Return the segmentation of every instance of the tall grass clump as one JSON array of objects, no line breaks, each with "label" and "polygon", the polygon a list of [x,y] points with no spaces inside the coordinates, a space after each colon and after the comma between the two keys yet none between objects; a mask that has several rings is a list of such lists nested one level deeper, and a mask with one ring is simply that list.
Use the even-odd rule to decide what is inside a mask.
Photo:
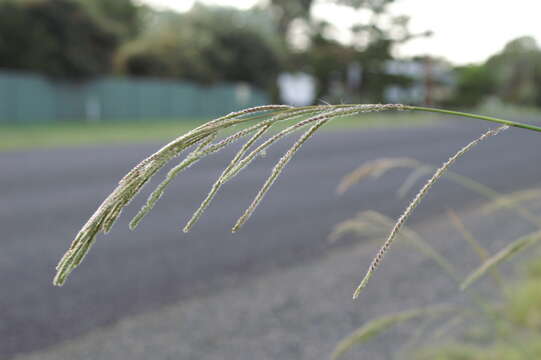
[{"label": "tall grass clump", "polygon": [[[386,241],[374,259],[369,269],[355,293],[354,297],[358,296],[410,215],[433,185],[448,169],[452,164],[483,140],[498,133],[509,126],[540,132],[541,128],[531,125],[497,118],[439,109],[396,104],[366,104],[362,105],[323,105],[300,107],[294,107],[283,105],[271,105],[252,108],[229,114],[206,123],[178,137],[138,164],[122,178],[115,189],[102,203],[78,233],[67,251],[58,264],[53,283],[59,286],[63,285],[69,275],[82,261],[94,243],[99,233],[108,233],[124,209],[147,183],[162,169],[181,154],[186,153],[183,159],[168,172],[165,178],[151,194],[145,204],[129,224],[133,230],[152,209],[172,180],[182,172],[202,159],[246,138],[249,138],[228,164],[185,226],[183,231],[189,231],[197,222],[222,186],[236,176],[269,147],[289,135],[304,130],[304,132],[275,165],[269,176],[247,208],[232,228],[233,232],[240,230],[261,202],[277,178],[299,149],[319,130],[326,124],[334,119],[352,116],[368,112],[393,111],[416,111],[438,113],[488,121],[502,125],[498,128],[490,130],[461,149],[439,168],[428,182],[422,187],[401,217],[396,222]],[[290,125],[263,139],[266,134],[276,125],[285,122]]]}]

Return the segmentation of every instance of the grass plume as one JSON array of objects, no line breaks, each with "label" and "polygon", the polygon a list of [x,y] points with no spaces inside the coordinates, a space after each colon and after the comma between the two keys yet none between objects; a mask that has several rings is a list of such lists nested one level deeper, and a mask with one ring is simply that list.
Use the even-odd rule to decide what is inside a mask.
[{"label": "grass plume", "polygon": [[[313,125],[322,120],[329,120],[340,117],[375,111],[404,110],[404,105],[396,104],[369,104],[367,105],[349,105],[293,107],[285,105],[270,105],[251,108],[229,114],[206,123],[175,139],[141,162],[122,178],[117,186],[83,226],[56,267],[57,272],[53,281],[54,285],[62,286],[69,275],[82,261],[95,241],[100,232],[106,233],[111,229],[123,210],[147,183],[155,175],[172,160],[188,149],[195,148],[179,164],[169,171],[165,179],[150,196],[147,202],[130,223],[132,230],[153,207],[162,195],[166,187],[177,175],[203,158],[217,152],[241,139],[275,123],[299,119],[297,123],[279,132],[249,154],[240,159],[221,180],[227,181],[237,174],[252,161],[255,156],[262,153],[266,148],[287,135],[301,129],[306,126]],[[249,125],[254,124],[218,141],[212,142],[227,129],[240,125]]]},{"label": "grass plume", "polygon": [[[134,228],[152,208],[163,194],[166,188],[177,175],[205,157],[217,152],[247,136],[252,136],[237,155],[226,168],[201,205],[185,227],[186,232],[198,220],[220,187],[235,176],[253,161],[256,156],[263,154],[268,147],[288,135],[307,127],[311,127],[280,160],[250,206],[241,217],[232,230],[238,230],[250,216],[285,166],[302,145],[325,123],[336,118],[358,115],[367,112],[392,111],[412,111],[433,112],[483,120],[541,132],[541,128],[535,126],[484,116],[456,112],[440,109],[418,107],[399,104],[369,104],[359,105],[344,104],[295,107],[284,105],[270,105],[251,108],[229,114],[206,123],[178,137],[141,162],[122,178],[114,190],[102,203],[81,229],[56,267],[57,271],[53,281],[55,285],[62,286],[69,275],[82,261],[101,232],[108,233],[124,209],[147,183],[162,169],[174,159],[186,151],[192,150],[179,164],[169,171],[165,179],[148,198],[147,202],[131,222],[130,227]],[[272,136],[247,154],[250,147],[274,124],[292,120],[297,122]],[[215,139],[237,126],[247,126],[220,140]]]}]

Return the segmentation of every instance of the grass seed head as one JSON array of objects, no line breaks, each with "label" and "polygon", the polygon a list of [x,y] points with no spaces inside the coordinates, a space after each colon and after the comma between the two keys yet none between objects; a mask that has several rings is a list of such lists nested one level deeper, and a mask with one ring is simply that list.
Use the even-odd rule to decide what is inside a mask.
[{"label": "grass seed head", "polygon": [[353,294],[353,299],[357,299],[364,288],[365,288],[369,280],[382,261],[385,255],[394,241],[401,228],[431,188],[456,161],[472,149],[482,141],[487,138],[498,134],[502,131],[507,129],[509,127],[505,125],[497,128],[489,130],[465,146],[447,160],[441,167],[437,169],[433,176],[429,179],[419,191],[395,224],[386,240],[374,258],[368,270]]}]

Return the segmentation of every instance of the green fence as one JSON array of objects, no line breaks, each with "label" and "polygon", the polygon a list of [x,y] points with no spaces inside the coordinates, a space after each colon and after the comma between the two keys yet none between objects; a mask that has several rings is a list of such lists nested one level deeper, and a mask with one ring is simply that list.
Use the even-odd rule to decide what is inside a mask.
[{"label": "green fence", "polygon": [[137,119],[172,118],[210,118],[243,108],[268,103],[269,99],[265,93],[244,84],[224,84],[206,87],[186,82],[108,77],[82,83],[53,81],[38,75],[0,71],[0,122],[5,124],[44,123],[56,121],[125,121]]}]

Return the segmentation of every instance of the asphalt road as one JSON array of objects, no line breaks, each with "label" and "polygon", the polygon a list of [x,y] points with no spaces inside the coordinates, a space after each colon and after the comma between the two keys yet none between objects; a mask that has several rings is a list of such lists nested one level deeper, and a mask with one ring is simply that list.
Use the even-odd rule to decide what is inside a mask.
[{"label": "asphalt road", "polygon": [[[132,234],[127,228],[127,222],[144,200],[144,195],[130,207],[108,237],[100,238],[85,261],[62,288],[54,288],[51,283],[55,265],[76,232],[125,172],[160,144],[0,153],[0,224],[2,236],[0,247],[0,358],[9,358],[16,354],[39,350],[126,318],[192,297],[213,292],[246,278],[269,272],[278,267],[296,264],[323,255],[329,246],[326,237],[333,225],[362,209],[375,209],[396,217],[407,203],[407,199],[398,201],[394,193],[405,173],[399,170],[376,181],[369,181],[356,187],[343,197],[337,197],[333,191],[341,176],[365,161],[391,156],[407,156],[439,165],[459,148],[488,128],[488,124],[451,121],[442,126],[406,129],[323,132],[308,143],[288,166],[254,215],[239,233],[232,235],[228,230],[248,204],[288,143],[279,144],[225,187],[197,226],[187,236],[179,230],[202,199],[234,149],[205,159],[178,178],[155,209]],[[511,129],[500,136],[488,140],[455,165],[454,170],[503,192],[539,185],[541,177],[539,162],[539,137],[524,130]],[[449,182],[442,182],[433,190],[411,221],[426,221],[449,208],[462,209],[480,200],[478,196]]]}]

